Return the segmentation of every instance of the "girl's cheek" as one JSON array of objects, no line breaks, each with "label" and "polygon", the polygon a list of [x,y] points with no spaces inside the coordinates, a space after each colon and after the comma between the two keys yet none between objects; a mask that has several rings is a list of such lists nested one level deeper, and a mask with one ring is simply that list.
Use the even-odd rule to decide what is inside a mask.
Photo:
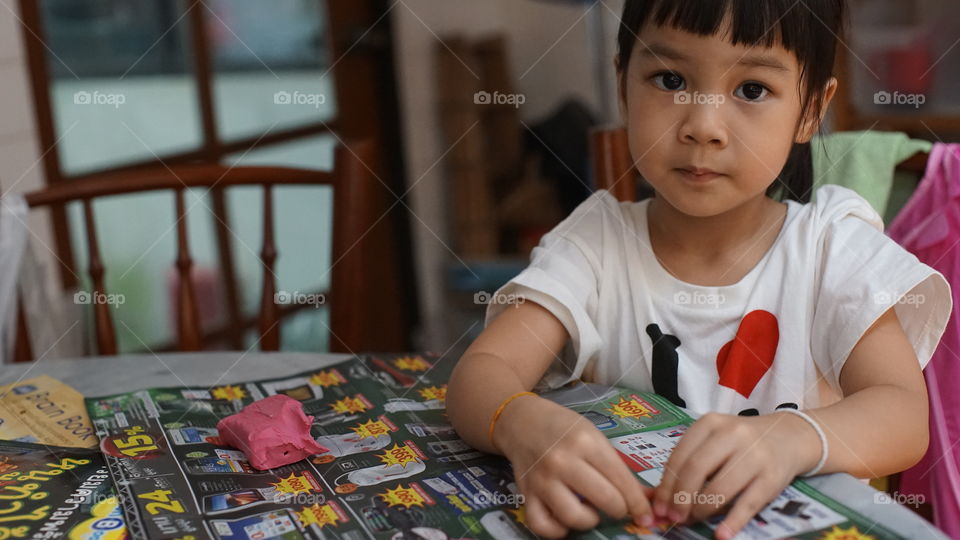
[{"label": "girl's cheek", "polygon": [[669,125],[673,122],[680,112],[674,101],[674,97],[670,94],[661,92],[655,95],[645,95],[631,101],[629,110],[630,121],[635,122],[640,122],[648,126],[652,124],[658,125],[663,124]]}]

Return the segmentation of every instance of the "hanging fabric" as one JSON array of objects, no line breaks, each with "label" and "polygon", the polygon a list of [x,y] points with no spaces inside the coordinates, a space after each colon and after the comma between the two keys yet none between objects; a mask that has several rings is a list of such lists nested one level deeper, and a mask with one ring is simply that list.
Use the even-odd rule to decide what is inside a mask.
[{"label": "hanging fabric", "polygon": [[936,143],[931,150],[925,175],[913,196],[890,224],[887,234],[926,264],[943,274],[951,284],[953,311],[940,343],[924,372],[930,403],[930,444],[926,455],[917,465],[900,474],[899,496],[918,495],[933,505],[935,524],[953,538],[960,538],[960,447],[952,442],[960,439],[960,392],[954,390],[960,386],[960,252],[960,144]]}]

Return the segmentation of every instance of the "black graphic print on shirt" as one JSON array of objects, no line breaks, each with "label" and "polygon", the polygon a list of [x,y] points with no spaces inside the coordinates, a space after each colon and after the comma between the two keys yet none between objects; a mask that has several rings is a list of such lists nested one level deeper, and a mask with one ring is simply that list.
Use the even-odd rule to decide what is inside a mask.
[{"label": "black graphic print on shirt", "polygon": [[651,374],[654,390],[658,394],[666,398],[679,407],[685,407],[686,403],[678,394],[678,377],[679,357],[676,349],[680,346],[681,342],[676,336],[663,333],[656,323],[646,326],[646,332],[651,339],[653,345]]},{"label": "black graphic print on shirt", "polygon": [[[758,416],[760,413],[756,408],[750,408],[740,411],[737,416]],[[776,407],[776,411],[777,410],[788,408],[793,409],[799,409],[799,406],[795,403],[790,402],[786,402],[781,404]]]},{"label": "black graphic print on shirt", "polygon": [[[729,388],[749,399],[756,386],[773,365],[779,340],[779,329],[776,315],[764,310],[754,310],[744,316],[733,339],[725,344],[718,352],[716,361],[719,385]],[[679,357],[677,350],[682,343],[677,336],[663,333],[658,324],[651,323],[645,329],[653,344],[651,376],[655,392],[681,407],[685,407],[685,401],[679,396],[678,383]],[[740,416],[754,416],[761,413],[755,408],[749,408],[739,412]],[[799,408],[795,403],[781,403],[777,408]]]}]

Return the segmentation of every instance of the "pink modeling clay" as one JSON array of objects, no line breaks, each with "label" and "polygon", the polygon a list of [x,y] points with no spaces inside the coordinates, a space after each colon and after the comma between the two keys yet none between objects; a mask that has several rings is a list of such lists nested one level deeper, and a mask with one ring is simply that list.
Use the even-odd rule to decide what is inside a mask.
[{"label": "pink modeling clay", "polygon": [[326,453],[328,449],[318,444],[310,434],[310,429],[313,417],[305,415],[300,402],[285,395],[274,395],[249,404],[238,413],[222,419],[217,425],[220,441],[243,451],[252,466],[257,469],[264,470],[275,468],[290,464],[315,454]]}]

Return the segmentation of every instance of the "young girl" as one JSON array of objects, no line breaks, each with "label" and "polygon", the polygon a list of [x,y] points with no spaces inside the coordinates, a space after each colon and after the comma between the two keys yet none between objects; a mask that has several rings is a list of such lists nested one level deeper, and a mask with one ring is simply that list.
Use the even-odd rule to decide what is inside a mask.
[{"label": "young girl", "polygon": [[[552,537],[597,525],[600,513],[649,525],[655,517],[688,523],[722,510],[727,514],[716,530],[718,538],[730,538],[798,475],[842,471],[861,477],[878,477],[908,468],[923,456],[928,442],[926,389],[921,371],[939,342],[952,306],[945,278],[883,235],[881,218],[857,193],[834,185],[815,189],[809,145],[837,88],[832,65],[844,24],[844,0],[625,0],[616,61],[622,107],[636,169],[655,188],[656,197],[639,202],[617,202],[607,191],[596,191],[534,249],[530,266],[495,294],[487,313],[487,326],[460,361],[448,386],[448,415],[462,438],[476,448],[505,455],[512,463],[526,506],[526,522],[534,534]],[[676,445],[656,489],[644,489],[602,434],[586,418],[528,391],[554,389],[576,379],[655,392],[701,416]]]}]

